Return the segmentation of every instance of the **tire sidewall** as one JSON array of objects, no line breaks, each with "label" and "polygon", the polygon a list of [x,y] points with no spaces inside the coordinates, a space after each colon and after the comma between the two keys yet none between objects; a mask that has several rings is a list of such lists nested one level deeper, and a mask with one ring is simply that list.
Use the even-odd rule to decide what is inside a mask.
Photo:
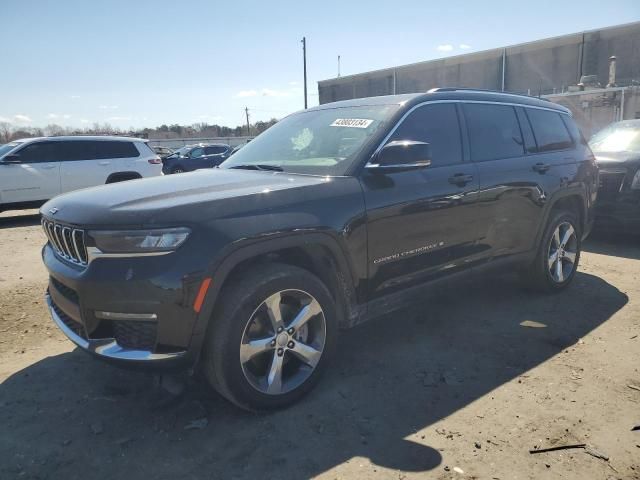
[{"label": "tire sidewall", "polygon": [[[255,284],[256,288],[248,292],[243,301],[239,303],[229,318],[222,319],[221,328],[216,328],[216,335],[220,335],[225,339],[223,346],[218,341],[218,347],[222,346],[222,350],[218,355],[220,378],[235,401],[252,410],[265,410],[282,407],[293,403],[314,387],[325,369],[334,350],[337,332],[337,323],[335,302],[324,285],[316,277],[299,269],[295,269],[300,271],[290,275],[277,276]],[[256,390],[245,377],[240,361],[240,346],[245,329],[252,315],[264,300],[274,293],[284,290],[301,290],[310,294],[320,303],[325,317],[326,333],[324,349],[319,362],[310,376],[305,382],[291,391],[281,395],[269,395]]]},{"label": "tire sidewall", "polygon": [[[552,220],[548,225],[544,235],[538,260],[540,262],[538,266],[542,271],[547,284],[547,288],[552,291],[559,291],[567,287],[573,279],[578,269],[581,252],[581,241],[582,233],[575,215],[568,212],[560,212],[554,216]],[[561,223],[570,223],[574,229],[577,241],[576,258],[572,272],[563,282],[556,282],[553,278],[548,267],[548,252],[553,238],[553,234],[557,228]]]}]

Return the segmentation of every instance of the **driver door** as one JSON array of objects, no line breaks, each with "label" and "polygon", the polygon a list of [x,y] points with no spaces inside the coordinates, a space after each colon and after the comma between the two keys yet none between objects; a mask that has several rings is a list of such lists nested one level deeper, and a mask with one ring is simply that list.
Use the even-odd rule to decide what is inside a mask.
[{"label": "driver door", "polygon": [[60,164],[56,155],[55,142],[36,142],[28,145],[13,153],[18,156],[19,163],[7,163],[0,161],[0,202],[5,203],[17,203],[49,200],[60,193]]},{"label": "driver door", "polygon": [[431,165],[424,168],[386,173],[365,170],[361,180],[367,209],[369,295],[371,300],[468,267],[468,262],[475,254],[475,244],[478,232],[475,219],[478,187],[477,167],[465,156],[459,110],[455,103],[434,103],[418,107],[403,120],[386,142],[408,140],[430,143],[432,154]]}]

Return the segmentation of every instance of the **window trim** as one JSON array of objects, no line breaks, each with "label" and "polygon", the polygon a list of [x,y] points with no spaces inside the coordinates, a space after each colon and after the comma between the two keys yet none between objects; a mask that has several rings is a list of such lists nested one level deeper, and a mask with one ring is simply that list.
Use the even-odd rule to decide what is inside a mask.
[{"label": "window trim", "polygon": [[[549,111],[563,115],[572,116],[570,112],[566,112],[551,108],[539,106],[533,106],[512,102],[504,102],[473,100],[450,99],[448,100],[428,100],[415,105],[402,115],[402,116],[384,138],[366,162],[364,166],[372,165],[375,158],[383,147],[388,143],[389,139],[410,114],[416,109],[429,104],[444,103],[456,103],[458,104],[473,103],[503,105],[518,107],[530,108]],[[463,163],[482,163],[480,162],[472,162],[469,151],[468,158],[466,152],[463,156]],[[528,155],[546,154],[550,152],[536,152]],[[465,152],[463,143],[463,153]],[[463,142],[465,137],[463,135]],[[466,120],[465,125],[466,128]]]}]

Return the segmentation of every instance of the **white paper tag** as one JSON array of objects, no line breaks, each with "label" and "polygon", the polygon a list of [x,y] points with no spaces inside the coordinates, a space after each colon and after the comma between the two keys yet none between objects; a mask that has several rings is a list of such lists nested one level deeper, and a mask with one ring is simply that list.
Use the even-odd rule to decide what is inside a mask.
[{"label": "white paper tag", "polygon": [[373,120],[369,119],[340,118],[337,118],[330,126],[338,127],[359,128],[368,128],[373,122]]}]

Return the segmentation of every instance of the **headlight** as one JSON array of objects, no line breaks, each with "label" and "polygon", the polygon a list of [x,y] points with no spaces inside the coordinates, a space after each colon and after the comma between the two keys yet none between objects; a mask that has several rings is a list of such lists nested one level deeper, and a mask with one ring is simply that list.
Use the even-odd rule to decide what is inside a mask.
[{"label": "headlight", "polygon": [[190,229],[182,227],[180,228],[173,228],[146,230],[116,231],[103,231],[97,230],[88,232],[89,236],[93,239],[97,248],[104,253],[134,253],[157,252],[167,252],[175,250],[186,241],[190,233]]},{"label": "headlight", "polygon": [[631,185],[631,189],[637,190],[640,189],[640,168],[635,174],[632,181]]}]

